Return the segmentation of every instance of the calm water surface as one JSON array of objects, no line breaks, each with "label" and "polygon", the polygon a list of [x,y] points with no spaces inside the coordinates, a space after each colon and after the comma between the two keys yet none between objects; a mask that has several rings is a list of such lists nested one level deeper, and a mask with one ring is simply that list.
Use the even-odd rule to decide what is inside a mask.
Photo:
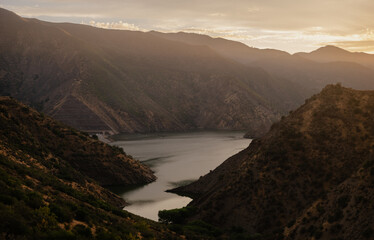
[{"label": "calm water surface", "polygon": [[130,155],[151,167],[157,177],[156,181],[147,185],[135,187],[131,189],[117,188],[113,188],[113,190],[131,204],[124,209],[130,212],[157,221],[159,210],[178,208],[186,206],[191,200],[191,198],[179,196],[175,194],[165,192],[166,190],[192,182],[215,168],[229,157],[240,151],[248,146],[251,140],[243,138],[244,132],[201,132],[173,134],[139,136],[133,135],[117,135],[113,144],[121,147]]}]

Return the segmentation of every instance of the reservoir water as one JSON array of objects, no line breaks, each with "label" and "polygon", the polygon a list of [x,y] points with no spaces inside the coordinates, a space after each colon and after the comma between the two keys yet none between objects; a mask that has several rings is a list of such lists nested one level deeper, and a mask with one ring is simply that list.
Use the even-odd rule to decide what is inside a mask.
[{"label": "reservoir water", "polygon": [[142,186],[133,187],[132,189],[120,188],[111,189],[131,204],[124,209],[130,212],[157,221],[158,221],[158,210],[180,208],[186,206],[191,200],[191,198],[179,196],[175,194],[165,192],[166,190],[180,186],[196,180],[203,175],[214,169],[229,157],[240,151],[248,146],[251,140],[243,138],[244,132],[220,131],[216,132],[198,132],[174,134],[134,135],[119,135],[115,136],[115,140],[112,144],[122,147],[126,153],[141,161],[152,169],[157,177],[155,182]]}]

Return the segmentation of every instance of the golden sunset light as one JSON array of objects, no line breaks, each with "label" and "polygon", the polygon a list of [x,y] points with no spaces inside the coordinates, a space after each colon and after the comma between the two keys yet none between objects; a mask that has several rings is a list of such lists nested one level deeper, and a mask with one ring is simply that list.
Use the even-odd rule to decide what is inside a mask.
[{"label": "golden sunset light", "polygon": [[374,52],[374,46],[374,24],[373,20],[374,2],[369,0],[345,0],[341,1],[333,0],[302,1],[288,0],[281,1],[277,0],[262,1],[258,0],[246,1],[242,0],[228,1],[188,1],[156,0],[132,1],[128,0],[94,1],[83,0],[71,1],[50,0],[52,1],[35,0],[27,1],[9,0],[0,1],[0,6],[13,11],[22,16],[57,22],[69,22],[82,23],[104,28],[123,29],[139,31],[188,32],[198,33],[240,41],[250,46],[260,48],[270,48],[282,50],[292,53],[310,51],[325,45],[335,45],[351,51]]},{"label": "golden sunset light", "polygon": [[356,240],[374,240],[374,0],[366,0],[117,0],[0,0],[0,240]]}]

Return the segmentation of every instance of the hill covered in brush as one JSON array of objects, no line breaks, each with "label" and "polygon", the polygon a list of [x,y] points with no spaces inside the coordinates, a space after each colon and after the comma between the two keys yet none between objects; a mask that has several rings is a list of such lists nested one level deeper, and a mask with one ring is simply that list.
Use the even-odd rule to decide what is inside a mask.
[{"label": "hill covered in brush", "polygon": [[[52,163],[60,164],[60,159],[85,175],[93,179],[101,185],[128,185],[146,183],[152,182],[156,179],[151,170],[137,161],[126,155],[121,148],[110,146],[92,138],[86,134],[73,129],[39,113],[32,109],[8,97],[0,97],[0,109],[1,113],[0,118],[1,123],[0,134],[0,139],[4,146],[10,149],[22,149],[23,152],[33,157],[41,157],[49,167],[54,165]],[[61,168],[61,173],[74,178],[74,174]]]},{"label": "hill covered in brush", "polygon": [[141,218],[120,209],[126,204],[123,199],[99,185],[112,184],[120,184],[124,185],[149,182],[155,179],[151,171],[146,167],[127,156],[118,148],[101,143],[85,134],[63,125],[8,97],[0,97],[0,237],[4,239],[137,239],[180,239],[180,237],[166,229],[163,225]]},{"label": "hill covered in brush", "polygon": [[194,197],[189,206],[196,209],[191,219],[201,219],[227,228],[240,227],[263,239],[370,239],[374,237],[373,213],[374,187],[374,91],[360,91],[344,88],[339,85],[329,85],[320,93],[308,99],[304,105],[274,125],[264,137],[254,140],[248,148],[227,160],[213,171],[190,185],[179,188],[174,191]]}]

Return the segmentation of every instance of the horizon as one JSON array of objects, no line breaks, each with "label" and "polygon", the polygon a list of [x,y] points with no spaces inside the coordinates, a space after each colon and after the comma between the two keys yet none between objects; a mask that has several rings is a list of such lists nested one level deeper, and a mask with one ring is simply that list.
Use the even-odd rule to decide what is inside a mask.
[{"label": "horizon", "polygon": [[[293,2],[289,0],[279,3],[275,0],[271,0],[265,3],[255,0],[250,3],[240,0],[235,1],[235,5],[220,1],[199,3],[195,2],[188,3],[165,0],[150,1],[146,0],[141,2],[112,0],[107,3],[86,0],[68,1],[52,0],[48,2],[41,0],[26,1],[22,0],[2,0],[0,7],[14,12],[22,17],[33,18],[50,22],[65,22],[88,25],[100,28],[140,31],[157,31],[167,33],[181,32],[202,34],[215,38],[222,38],[243,43],[250,47],[262,49],[275,49],[287,52],[291,54],[298,52],[310,52],[327,45],[332,45],[353,52],[374,53],[374,25],[371,20],[371,13],[374,8],[374,4],[368,0],[362,0],[358,3],[351,0],[341,1],[337,6],[336,1],[319,1],[313,5],[309,3]],[[345,14],[349,11],[349,15]]]}]

